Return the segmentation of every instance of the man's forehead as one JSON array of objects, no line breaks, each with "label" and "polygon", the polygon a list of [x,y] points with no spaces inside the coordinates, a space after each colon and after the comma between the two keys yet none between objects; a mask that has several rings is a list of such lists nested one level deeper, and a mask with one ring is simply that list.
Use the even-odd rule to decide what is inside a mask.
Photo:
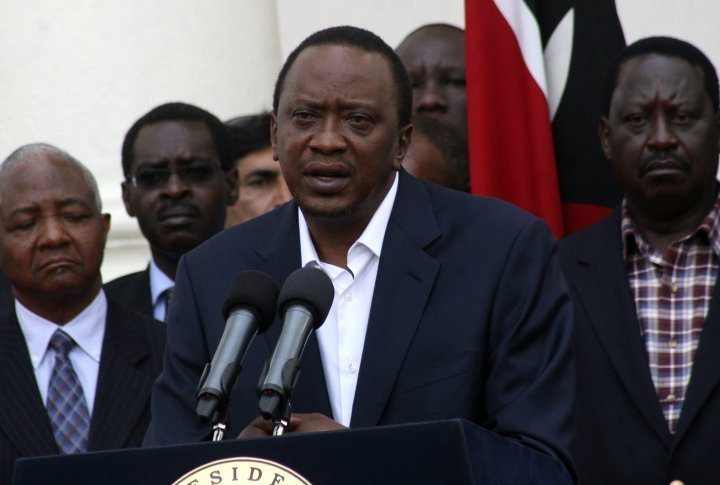
[{"label": "man's forehead", "polygon": [[200,154],[211,157],[217,156],[217,151],[213,137],[207,124],[199,120],[163,120],[141,127],[133,146],[133,155],[132,164],[136,165],[148,161],[154,161],[158,158],[171,157],[190,157]]},{"label": "man's forehead", "polygon": [[397,51],[400,56],[421,54],[434,51],[431,47],[439,48],[448,51],[464,51],[465,46],[464,39],[464,32],[448,27],[440,26],[430,27],[431,28],[422,29],[410,35],[398,46]]},{"label": "man's forehead", "polygon": [[214,144],[209,127],[203,121],[197,120],[162,120],[143,126],[139,131],[133,147],[135,152],[150,149],[172,149],[176,147],[186,147],[190,141],[195,144],[199,142],[214,148]]},{"label": "man's forehead", "polygon": [[[298,71],[318,70],[318,76],[331,76],[347,68],[348,64],[353,67],[360,65],[366,66],[371,64],[374,69],[381,70],[385,68],[390,74],[390,66],[384,56],[377,52],[364,50],[359,47],[345,44],[323,44],[306,47],[297,57],[288,72],[288,79],[292,76],[294,71],[296,76]],[[345,60],[349,63],[338,63]]]},{"label": "man's forehead", "polygon": [[11,200],[18,203],[24,200],[30,203],[48,198],[52,198],[56,202],[67,199],[76,199],[81,200],[86,198],[93,199],[92,191],[81,170],[76,166],[60,158],[43,158],[45,159],[22,160],[0,175],[0,192],[2,192],[2,200],[6,203]]},{"label": "man's forehead", "polygon": [[620,65],[618,76],[618,85],[638,77],[647,76],[657,79],[664,79],[672,77],[697,78],[703,80],[703,73],[700,67],[681,57],[657,53],[647,53],[628,59]]},{"label": "man's forehead", "polygon": [[629,96],[644,96],[664,90],[671,89],[679,94],[697,93],[700,97],[706,92],[704,86],[704,74],[701,68],[680,57],[652,53],[634,57],[621,64],[618,74],[618,80],[612,98],[612,103],[624,100]]},{"label": "man's forehead", "polygon": [[380,53],[362,50],[358,47],[334,44],[307,47],[300,53],[288,72],[283,92],[301,87],[303,91],[302,96],[322,95],[328,88],[361,86],[366,89],[372,87],[370,91],[373,99],[380,98],[381,94],[377,89],[385,89],[392,90],[394,85],[391,70],[388,62]]}]

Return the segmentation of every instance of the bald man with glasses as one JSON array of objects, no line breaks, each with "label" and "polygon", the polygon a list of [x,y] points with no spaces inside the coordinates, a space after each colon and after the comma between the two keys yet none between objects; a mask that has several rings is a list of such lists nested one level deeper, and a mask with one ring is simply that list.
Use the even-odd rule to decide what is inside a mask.
[{"label": "bald man with glasses", "polygon": [[122,148],[122,164],[125,180],[122,184],[123,200],[128,214],[137,219],[142,233],[149,243],[152,259],[145,270],[118,278],[104,285],[108,294],[134,310],[154,316],[158,320],[164,321],[173,290],[176,271],[180,257],[224,228],[227,205],[231,205],[237,200],[237,180],[228,132],[222,122],[212,114],[198,107],[183,103],[168,103],[155,108],[136,121],[126,135]]}]

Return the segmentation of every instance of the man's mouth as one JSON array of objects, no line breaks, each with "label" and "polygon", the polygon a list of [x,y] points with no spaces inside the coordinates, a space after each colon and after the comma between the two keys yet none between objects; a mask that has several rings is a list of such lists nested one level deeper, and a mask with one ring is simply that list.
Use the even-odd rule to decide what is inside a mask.
[{"label": "man's mouth", "polygon": [[44,271],[57,272],[61,271],[69,267],[76,265],[75,261],[68,258],[61,258],[57,259],[53,259],[45,262],[39,268]]},{"label": "man's mouth", "polygon": [[679,173],[687,173],[688,169],[687,164],[673,157],[654,157],[654,158],[644,163],[641,169],[641,176],[654,176],[676,175]]},{"label": "man's mouth", "polygon": [[196,220],[199,216],[199,211],[195,208],[188,206],[179,206],[175,207],[170,207],[160,210],[158,214],[158,221],[169,224],[184,224]]},{"label": "man's mouth", "polygon": [[316,163],[307,167],[304,171],[304,176],[308,184],[314,191],[325,194],[337,193],[346,187],[350,180],[350,172],[345,164],[334,163],[325,165]]}]

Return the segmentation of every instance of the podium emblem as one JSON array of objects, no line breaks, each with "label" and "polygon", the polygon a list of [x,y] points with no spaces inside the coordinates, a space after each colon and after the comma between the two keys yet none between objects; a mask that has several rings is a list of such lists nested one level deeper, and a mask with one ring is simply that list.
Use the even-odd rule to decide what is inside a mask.
[{"label": "podium emblem", "polygon": [[268,460],[251,457],[233,457],[207,463],[198,467],[187,473],[173,483],[172,485],[218,485],[229,483],[236,485],[310,485],[309,481],[293,470],[281,464]]}]

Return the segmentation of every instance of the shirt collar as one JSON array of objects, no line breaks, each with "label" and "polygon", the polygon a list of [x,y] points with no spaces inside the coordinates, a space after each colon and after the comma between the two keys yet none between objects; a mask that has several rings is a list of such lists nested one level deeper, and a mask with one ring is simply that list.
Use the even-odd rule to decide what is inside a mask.
[{"label": "shirt collar", "polygon": [[15,299],[15,311],[29,351],[33,367],[38,368],[45,354],[52,336],[57,329],[62,328],[76,343],[79,347],[95,361],[99,363],[102,351],[107,313],[107,300],[102,289],[95,298],[81,313],[65,324],[61,326],[34,313]]},{"label": "shirt collar", "polygon": [[[356,246],[362,244],[375,254],[379,258],[385,234],[396,196],[399,182],[399,178],[396,171],[392,186],[371,219],[363,232],[355,243],[351,246],[350,250]],[[308,227],[302,212],[298,207],[298,216],[300,240],[301,258],[301,264],[303,267],[312,262],[319,264],[320,260],[311,239]]]},{"label": "shirt collar", "polygon": [[174,281],[167,276],[156,264],[153,259],[150,262],[150,288],[153,307],[157,304],[159,299],[165,290],[174,286]]},{"label": "shirt collar", "polygon": [[[635,252],[647,255],[654,251],[640,233],[629,211],[626,199],[623,199],[621,209],[621,226],[623,257],[625,263],[627,263],[630,256]],[[674,242],[688,240],[699,234],[703,234],[707,239],[712,250],[715,255],[720,257],[720,193],[719,191],[714,204],[706,216],[697,228],[689,234]]]}]

